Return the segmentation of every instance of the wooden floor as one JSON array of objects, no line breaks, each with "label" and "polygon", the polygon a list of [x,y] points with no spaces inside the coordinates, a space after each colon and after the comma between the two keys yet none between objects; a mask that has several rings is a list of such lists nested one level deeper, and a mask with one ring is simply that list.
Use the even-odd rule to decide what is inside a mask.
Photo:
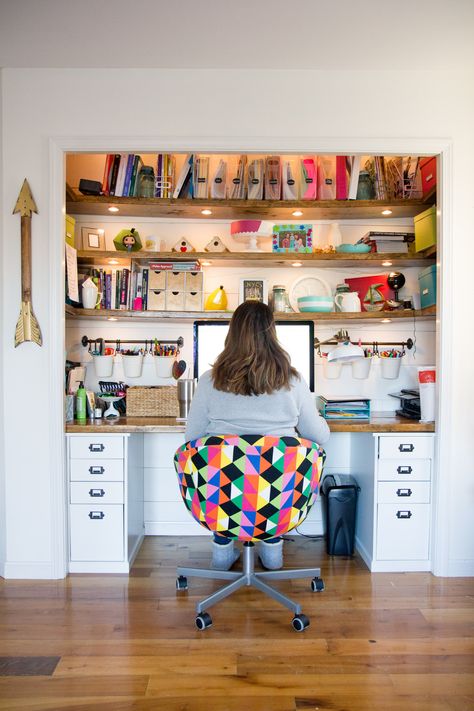
[{"label": "wooden floor", "polygon": [[115,575],[72,575],[64,581],[0,581],[0,709],[89,711],[141,709],[167,711],[292,711],[296,710],[367,711],[374,709],[413,711],[472,711],[474,707],[474,580],[437,578],[425,573],[370,574],[360,559],[327,558],[321,541],[302,539],[285,542],[286,565],[298,567],[321,563],[326,591],[312,594],[306,581],[281,582],[279,587],[300,601],[312,624],[303,634],[293,631],[290,612],[257,591],[245,588],[212,609],[214,626],[200,633],[194,626],[196,600],[218,587],[218,582],[194,579],[187,593],[175,593],[175,563],[207,566],[210,546],[206,538],[147,538],[130,577]]}]

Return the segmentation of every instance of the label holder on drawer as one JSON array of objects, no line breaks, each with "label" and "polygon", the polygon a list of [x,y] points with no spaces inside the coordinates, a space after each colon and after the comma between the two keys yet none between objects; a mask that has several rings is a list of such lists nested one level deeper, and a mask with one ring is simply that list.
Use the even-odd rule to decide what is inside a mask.
[{"label": "label holder on drawer", "polygon": [[105,469],[103,466],[90,466],[89,469],[89,473],[92,475],[101,475],[104,473]]},{"label": "label holder on drawer", "polygon": [[102,489],[92,489],[92,487],[89,491],[89,495],[94,498],[95,497],[100,498],[104,496],[105,495],[105,491]]},{"label": "label holder on drawer", "polygon": [[409,497],[411,496],[413,492],[412,491],[410,488],[400,489],[399,487],[396,492],[397,496],[402,497]]},{"label": "label holder on drawer", "polygon": [[88,515],[91,520],[101,520],[105,518],[105,513],[102,511],[90,511]]},{"label": "label holder on drawer", "polygon": [[412,517],[412,513],[410,510],[400,511],[401,510],[397,511],[396,516],[399,519],[409,519]]},{"label": "label holder on drawer", "polygon": [[413,470],[411,466],[407,465],[401,465],[397,467],[397,473],[401,475],[402,474],[411,474]]},{"label": "label holder on drawer", "polygon": [[413,452],[416,446],[412,443],[401,443],[398,448],[400,452]]},{"label": "label holder on drawer", "polygon": [[105,445],[102,443],[93,443],[89,444],[89,450],[92,452],[103,452],[105,449]]}]

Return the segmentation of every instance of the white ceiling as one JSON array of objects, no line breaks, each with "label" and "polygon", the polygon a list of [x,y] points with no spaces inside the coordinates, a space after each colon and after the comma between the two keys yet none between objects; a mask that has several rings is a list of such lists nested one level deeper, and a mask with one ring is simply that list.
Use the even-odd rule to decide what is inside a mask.
[{"label": "white ceiling", "polygon": [[432,69],[474,68],[474,0],[79,0],[0,0],[0,67],[114,68],[203,68],[244,69],[401,70],[408,71]]}]

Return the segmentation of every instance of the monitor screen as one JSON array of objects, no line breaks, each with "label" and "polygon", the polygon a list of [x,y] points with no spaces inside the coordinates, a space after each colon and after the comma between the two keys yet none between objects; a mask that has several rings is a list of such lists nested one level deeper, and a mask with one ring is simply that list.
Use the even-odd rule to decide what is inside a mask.
[{"label": "monitor screen", "polygon": [[[314,392],[314,323],[310,321],[276,321],[276,330],[278,339],[281,345],[290,357],[292,366],[296,368],[309,385],[310,390]],[[194,377],[199,378],[203,373],[211,368],[218,355],[223,349],[230,321],[210,321],[194,321]]]}]

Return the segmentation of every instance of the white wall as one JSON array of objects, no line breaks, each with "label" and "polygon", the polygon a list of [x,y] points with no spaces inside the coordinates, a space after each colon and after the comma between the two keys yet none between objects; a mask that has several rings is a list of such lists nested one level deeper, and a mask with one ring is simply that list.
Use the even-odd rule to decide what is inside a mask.
[{"label": "white wall", "polygon": [[[0,570],[3,569],[6,555],[6,542],[5,537],[6,533],[5,518],[5,474],[4,427],[5,423],[4,412],[4,400],[0,396]],[[0,174],[0,214],[3,214],[3,170]],[[2,386],[3,382],[3,348],[0,347],[0,386],[3,390]],[[0,116],[2,115],[3,93],[2,89],[3,79],[2,73],[0,71]],[[0,339],[0,345],[3,341],[3,326],[4,322],[3,317],[3,309],[0,309],[0,332],[2,336]],[[0,134],[0,164],[3,165],[3,131]],[[0,249],[0,274],[3,274],[3,249]],[[3,244],[3,222],[0,220],[0,244]],[[0,127],[3,123],[0,119]]]},{"label": "white wall", "polygon": [[[338,151],[354,151],[354,140],[364,139],[366,152],[383,151],[384,137],[406,139],[406,145],[440,138],[453,140],[453,189],[452,214],[454,239],[453,270],[456,292],[452,295],[452,329],[461,336],[452,353],[452,416],[446,443],[452,443],[449,478],[442,510],[439,573],[474,572],[472,425],[473,380],[469,371],[473,338],[470,302],[472,235],[473,76],[467,73],[394,72],[186,71],[122,70],[4,70],[3,97],[4,140],[3,313],[4,384],[1,395],[8,415],[5,425],[5,438],[7,575],[51,575],[55,570],[53,558],[54,536],[51,521],[53,438],[52,418],[59,418],[59,403],[51,404],[51,336],[57,326],[51,320],[52,275],[49,213],[50,189],[49,137],[104,137],[104,150],[133,150],[133,137],[151,137],[149,146],[140,145],[140,150],[155,151],[160,136],[166,148],[166,137],[184,138],[191,149],[201,146],[224,149],[299,150],[303,142],[313,151],[328,138],[339,138]],[[33,304],[44,335],[44,348],[29,344],[13,349],[13,334],[20,301],[20,257],[19,218],[10,214],[25,175],[29,180],[40,214],[33,217]],[[90,140],[83,150],[98,150],[98,142]]]}]

